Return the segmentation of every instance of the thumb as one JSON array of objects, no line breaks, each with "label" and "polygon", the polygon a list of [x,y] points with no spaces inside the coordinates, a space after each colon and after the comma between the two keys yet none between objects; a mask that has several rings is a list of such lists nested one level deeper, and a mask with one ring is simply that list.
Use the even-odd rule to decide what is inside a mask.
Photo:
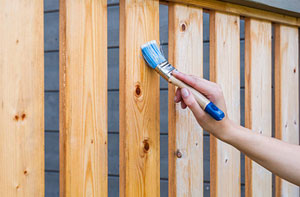
[{"label": "thumb", "polygon": [[200,106],[196,101],[193,95],[187,88],[182,88],[181,91],[181,95],[184,102],[190,109],[196,117],[196,119],[201,118],[204,114],[205,113]]}]

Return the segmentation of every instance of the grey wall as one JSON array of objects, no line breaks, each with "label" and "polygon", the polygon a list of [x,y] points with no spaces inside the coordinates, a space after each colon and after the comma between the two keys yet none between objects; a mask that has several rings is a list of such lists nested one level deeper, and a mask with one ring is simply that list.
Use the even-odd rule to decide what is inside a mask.
[{"label": "grey wall", "polygon": [[[47,197],[59,196],[59,98],[59,38],[59,0],[45,0],[44,8],[45,10],[44,20],[45,28],[45,160],[45,178],[46,184],[45,188]],[[118,196],[119,192],[119,125],[118,121],[119,117],[119,72],[118,68],[119,60],[119,11],[118,0],[109,0],[108,11],[108,110],[108,150],[109,196]],[[167,112],[167,83],[161,79],[161,95],[160,99],[161,103],[161,125],[161,196],[167,196],[168,192],[168,151],[167,147],[168,143]],[[168,11],[167,6],[162,5],[160,8],[160,40],[163,46],[164,53],[168,55]],[[210,188],[209,165],[209,135],[205,132],[204,137],[204,188],[205,196],[209,196]],[[204,13],[204,73],[206,79],[209,75],[209,15]],[[241,20],[241,93],[242,125],[244,122],[244,102],[244,81],[243,77],[244,67],[244,24]],[[242,172],[241,170],[242,182],[241,188],[244,195],[244,157],[242,157]]]}]

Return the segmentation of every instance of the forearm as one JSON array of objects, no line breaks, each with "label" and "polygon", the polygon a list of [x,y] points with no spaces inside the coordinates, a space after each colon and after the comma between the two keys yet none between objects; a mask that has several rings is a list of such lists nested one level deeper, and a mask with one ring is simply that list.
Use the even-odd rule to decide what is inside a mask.
[{"label": "forearm", "polygon": [[287,143],[274,138],[264,136],[238,125],[232,123],[230,127],[223,128],[227,130],[223,132],[227,135],[223,137],[224,141],[230,144],[238,149],[250,158],[272,172],[280,177],[289,181],[297,185],[300,185],[300,146]]}]

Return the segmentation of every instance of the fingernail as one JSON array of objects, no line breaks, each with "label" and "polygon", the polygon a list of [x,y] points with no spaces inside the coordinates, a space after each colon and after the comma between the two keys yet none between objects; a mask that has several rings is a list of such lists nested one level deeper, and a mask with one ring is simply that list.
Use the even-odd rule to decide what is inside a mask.
[{"label": "fingernail", "polygon": [[182,96],[185,98],[187,98],[189,95],[189,91],[185,88],[184,87],[181,91]]},{"label": "fingernail", "polygon": [[179,73],[177,69],[175,69],[171,72],[176,74]]},{"label": "fingernail", "polygon": [[177,96],[174,96],[174,101],[176,102],[178,98]]}]

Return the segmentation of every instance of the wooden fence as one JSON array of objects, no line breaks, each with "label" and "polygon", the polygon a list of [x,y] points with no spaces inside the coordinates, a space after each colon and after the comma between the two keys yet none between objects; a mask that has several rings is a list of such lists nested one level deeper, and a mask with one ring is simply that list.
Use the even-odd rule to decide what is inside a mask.
[{"label": "wooden fence", "polygon": [[[159,77],[154,71],[147,67],[141,55],[140,46],[150,40],[159,40],[159,2],[169,6],[169,61],[181,71],[203,77],[203,12],[208,12],[210,17],[210,80],[217,82],[222,86],[227,104],[229,117],[238,124],[240,120],[240,19],[245,20],[245,126],[268,137],[272,135],[272,115],[275,116],[275,137],[291,143],[299,144],[299,18],[215,0],[120,0],[120,129],[120,196],[160,196],[160,150]],[[107,76],[107,0],[89,1],[60,0],[60,34],[59,38],[60,70],[60,196],[108,196],[107,117]],[[1,147],[0,160],[1,169],[0,184],[0,196],[44,196],[44,124],[43,1],[33,0],[22,0],[18,1],[2,0],[0,4],[0,71],[1,75],[0,90],[0,143]],[[182,110],[173,101],[175,88],[169,84],[168,116],[169,120],[169,196],[203,196],[203,131],[189,110]],[[211,196],[241,196],[240,151],[210,136],[210,164]],[[272,174],[246,157],[245,178],[246,196],[272,196]],[[281,179],[276,177],[275,192],[276,196],[299,196],[299,188]],[[274,76],[272,72],[272,46],[274,46]],[[271,101],[273,88],[275,101]],[[272,89],[272,77],[275,83]]]}]

